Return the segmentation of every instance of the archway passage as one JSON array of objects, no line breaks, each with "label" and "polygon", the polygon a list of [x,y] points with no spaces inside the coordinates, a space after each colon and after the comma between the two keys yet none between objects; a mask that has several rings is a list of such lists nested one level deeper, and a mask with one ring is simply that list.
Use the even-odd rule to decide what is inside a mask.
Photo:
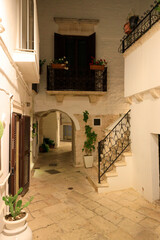
[{"label": "archway passage", "polygon": [[[49,152],[48,154],[44,153],[41,155],[46,155],[48,160],[49,160],[47,164],[49,165],[56,164],[58,160],[54,161],[51,160],[54,159],[59,159],[59,155],[62,161],[62,154],[63,156],[63,162],[69,155],[70,157],[70,164],[74,165],[75,148],[73,147],[75,146],[74,141],[75,137],[74,136],[75,131],[75,127],[74,123],[70,117],[65,113],[60,111],[55,110],[51,110],[49,111],[42,112],[37,114],[37,117],[39,117],[39,140],[38,149],[40,153],[43,152]],[[38,162],[34,167],[36,168],[40,167]],[[41,162],[41,168],[43,162]],[[48,145],[50,149],[46,149],[48,148]]]}]

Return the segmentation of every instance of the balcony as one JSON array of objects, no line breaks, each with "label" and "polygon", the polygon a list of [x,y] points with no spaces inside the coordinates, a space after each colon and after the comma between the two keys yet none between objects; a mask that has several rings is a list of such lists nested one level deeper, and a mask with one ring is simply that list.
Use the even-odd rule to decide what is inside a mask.
[{"label": "balcony", "polygon": [[34,50],[28,50],[22,49],[20,50],[16,50],[13,54],[13,58],[20,70],[22,74],[26,81],[26,82],[33,83],[39,83],[39,62],[37,58],[37,55]]},{"label": "balcony", "polygon": [[143,17],[142,15],[141,20],[138,24],[135,29],[134,28],[130,34],[126,35],[122,38],[121,43],[119,49],[118,49],[120,53],[123,53],[130,47],[146,33],[146,32],[152,28],[152,26],[160,20],[160,10],[158,10],[160,4],[159,1],[155,4],[156,5],[151,7],[153,8],[149,11],[145,12],[145,16]]},{"label": "balcony", "polygon": [[65,95],[84,96],[88,96],[91,103],[94,103],[98,101],[99,97],[105,95],[107,91],[107,68],[104,69],[104,71],[97,71],[86,69],[82,71],[77,71],[73,69],[66,70],[62,69],[53,69],[50,65],[48,66],[47,67],[47,93],[51,95],[55,95],[58,102],[63,102],[63,100]]}]

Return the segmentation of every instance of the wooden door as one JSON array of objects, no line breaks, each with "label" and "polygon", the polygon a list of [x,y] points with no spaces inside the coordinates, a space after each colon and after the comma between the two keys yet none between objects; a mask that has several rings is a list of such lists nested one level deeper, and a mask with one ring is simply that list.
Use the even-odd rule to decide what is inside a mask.
[{"label": "wooden door", "polygon": [[20,133],[21,137],[20,148],[20,164],[19,162],[20,170],[20,174],[19,179],[20,177],[20,181],[19,183],[20,187],[23,187],[23,194],[24,194],[28,191],[29,187],[30,179],[30,117],[28,116],[23,116],[21,120],[21,126]]},{"label": "wooden door", "polygon": [[17,151],[17,121],[19,120],[19,116],[15,113],[12,114],[11,131],[11,154],[10,171],[11,172],[10,179],[10,183],[9,188],[10,194],[14,195],[16,192],[16,179],[17,171],[19,171],[20,170],[16,168]]}]

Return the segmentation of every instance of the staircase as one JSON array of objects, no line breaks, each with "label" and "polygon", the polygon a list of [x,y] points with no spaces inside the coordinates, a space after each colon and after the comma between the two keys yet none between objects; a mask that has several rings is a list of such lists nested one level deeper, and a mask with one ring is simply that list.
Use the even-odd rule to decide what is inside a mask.
[{"label": "staircase", "polygon": [[87,178],[96,190],[98,192],[107,192],[115,190],[125,189],[126,188],[131,187],[131,168],[132,160],[131,162],[132,155],[130,147],[130,109],[115,125],[109,132],[105,137],[105,138],[98,143],[98,163],[95,163],[93,168],[86,170],[87,174]]}]

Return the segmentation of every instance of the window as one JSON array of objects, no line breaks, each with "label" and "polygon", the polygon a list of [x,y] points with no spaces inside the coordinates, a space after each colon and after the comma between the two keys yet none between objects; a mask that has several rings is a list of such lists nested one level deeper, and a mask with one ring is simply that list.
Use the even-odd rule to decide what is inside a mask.
[{"label": "window", "polygon": [[94,118],[94,126],[100,126],[101,124],[101,119],[100,118],[96,118],[95,120]]},{"label": "window", "polygon": [[19,18],[19,28],[20,26],[19,35],[19,48],[22,49],[30,49],[30,50],[34,49],[34,4],[33,0],[19,0],[19,7],[20,11]]}]

